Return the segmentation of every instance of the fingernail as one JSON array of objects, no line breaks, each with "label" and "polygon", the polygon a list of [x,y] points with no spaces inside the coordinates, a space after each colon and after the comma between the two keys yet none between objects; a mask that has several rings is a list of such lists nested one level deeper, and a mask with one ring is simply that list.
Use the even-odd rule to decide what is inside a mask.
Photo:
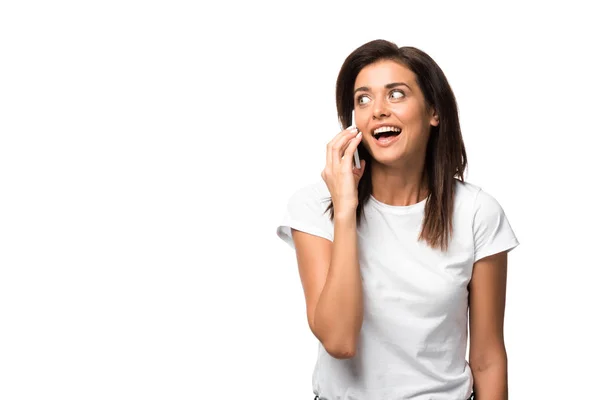
[{"label": "fingernail", "polygon": [[352,126],[353,127],[351,127],[348,129],[352,132],[356,132],[357,131],[357,127]]}]

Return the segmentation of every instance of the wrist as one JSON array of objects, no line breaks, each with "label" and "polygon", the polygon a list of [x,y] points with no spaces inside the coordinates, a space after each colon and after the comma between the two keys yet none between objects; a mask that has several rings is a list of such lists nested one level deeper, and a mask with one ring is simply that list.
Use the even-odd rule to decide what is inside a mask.
[{"label": "wrist", "polygon": [[351,222],[355,222],[356,218],[356,208],[351,208],[353,209],[346,209],[334,212],[334,222],[340,222],[344,223]]}]

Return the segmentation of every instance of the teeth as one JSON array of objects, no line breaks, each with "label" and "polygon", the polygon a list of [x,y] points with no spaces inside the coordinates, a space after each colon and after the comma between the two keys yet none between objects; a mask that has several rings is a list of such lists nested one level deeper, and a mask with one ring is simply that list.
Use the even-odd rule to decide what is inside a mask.
[{"label": "teeth", "polygon": [[383,126],[385,127],[381,127],[373,131],[373,134],[378,134],[382,132],[392,131],[396,132],[400,132],[401,130],[400,128],[389,126]]}]

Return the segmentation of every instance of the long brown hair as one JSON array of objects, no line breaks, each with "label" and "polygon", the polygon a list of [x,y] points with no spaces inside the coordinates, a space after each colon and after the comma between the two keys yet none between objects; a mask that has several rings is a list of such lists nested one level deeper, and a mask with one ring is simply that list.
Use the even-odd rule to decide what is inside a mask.
[{"label": "long brown hair", "polygon": [[[456,180],[464,181],[464,172],[467,166],[467,157],[459,122],[458,109],[454,94],[442,70],[434,60],[424,52],[414,47],[399,47],[393,43],[385,40],[374,40],[359,47],[346,58],[339,72],[336,85],[336,101],[338,118],[342,126],[349,126],[351,122],[351,113],[354,107],[353,90],[357,74],[366,66],[381,60],[390,60],[398,62],[412,71],[416,76],[418,85],[424,96],[428,108],[433,107],[437,112],[440,123],[436,126],[430,126],[430,135],[426,150],[425,167],[424,173],[427,178],[429,193],[426,203],[422,228],[418,240],[425,240],[430,247],[447,250],[452,230],[452,221]],[[360,158],[366,161],[364,173],[358,185],[358,206],[356,211],[357,227],[361,222],[361,217],[364,213],[364,206],[372,193],[371,164],[372,157],[361,142],[358,148]],[[333,204],[331,198],[327,209],[330,213],[330,220],[334,218]]]}]

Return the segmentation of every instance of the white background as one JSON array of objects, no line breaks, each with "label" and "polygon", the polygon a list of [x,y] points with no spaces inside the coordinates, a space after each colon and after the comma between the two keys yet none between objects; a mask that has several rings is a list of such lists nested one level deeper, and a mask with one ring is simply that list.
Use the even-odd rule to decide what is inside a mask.
[{"label": "white background", "polygon": [[326,144],[338,131],[334,92],[336,75],[347,54],[367,41],[380,38],[423,49],[442,67],[456,95],[469,164],[466,179],[492,194],[502,205],[521,244],[510,256],[505,332],[509,361],[510,399],[597,398],[599,318],[598,107],[599,76],[597,15],[583,2],[509,4],[405,2],[219,3],[162,1],[45,2],[7,1],[0,6],[0,399],[312,399],[311,377],[318,345],[308,328],[303,295],[293,251],[274,234],[290,195],[301,186],[321,179]]}]

